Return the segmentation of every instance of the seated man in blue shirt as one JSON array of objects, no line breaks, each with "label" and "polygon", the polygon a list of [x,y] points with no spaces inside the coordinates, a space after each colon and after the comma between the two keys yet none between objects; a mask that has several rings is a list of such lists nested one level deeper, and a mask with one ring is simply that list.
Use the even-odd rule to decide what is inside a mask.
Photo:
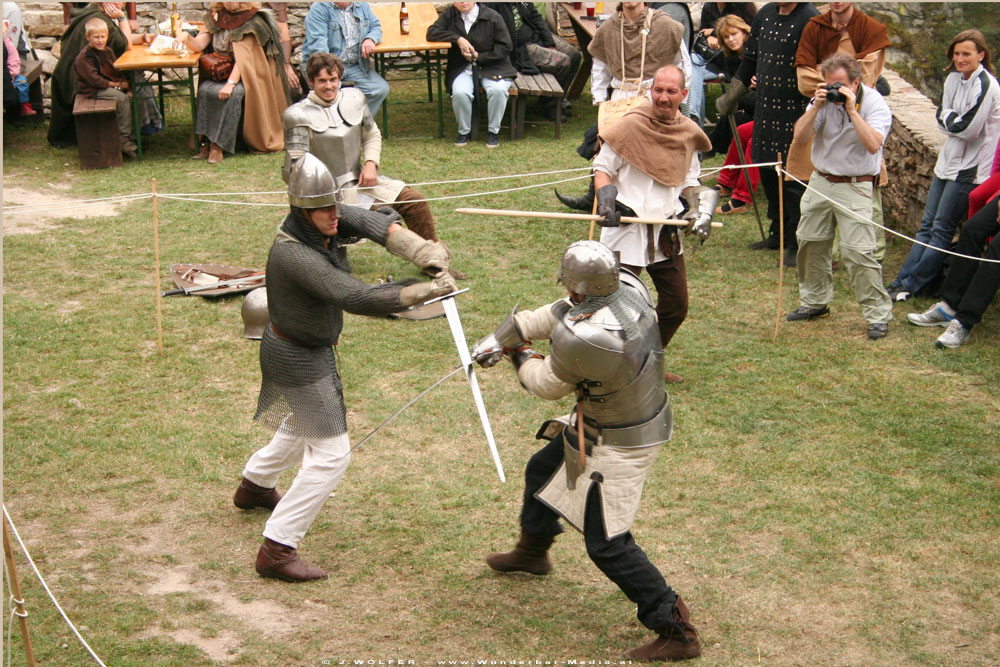
[{"label": "seated man in blue shirt", "polygon": [[305,19],[305,38],[302,48],[301,59],[304,67],[310,55],[317,52],[326,52],[338,56],[344,64],[343,82],[353,82],[358,89],[364,93],[372,118],[389,94],[389,84],[373,69],[371,60],[375,47],[382,40],[382,32],[380,23],[366,2],[316,2],[311,5]]}]

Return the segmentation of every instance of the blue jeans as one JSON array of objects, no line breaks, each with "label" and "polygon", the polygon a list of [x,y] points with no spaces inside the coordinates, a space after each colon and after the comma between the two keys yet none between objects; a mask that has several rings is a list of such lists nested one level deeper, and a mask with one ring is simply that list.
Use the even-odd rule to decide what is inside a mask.
[{"label": "blue jeans", "polygon": [[904,290],[914,294],[930,283],[940,272],[945,255],[932,249],[937,248],[947,249],[950,244],[959,221],[966,215],[969,193],[975,188],[975,184],[940,179],[935,176],[932,181],[919,231],[916,235],[916,240],[928,244],[931,248],[915,243],[890,288]]},{"label": "blue jeans", "polygon": [[389,85],[374,69],[356,64],[345,64],[342,79],[346,81],[353,81],[357,89],[364,93],[370,113],[374,120],[379,108],[389,95],[390,89]]},{"label": "blue jeans", "polygon": [[699,125],[703,124],[705,117],[705,108],[704,79],[707,71],[705,67],[706,61],[698,54],[693,51],[690,55],[692,62],[692,75],[687,87],[689,91],[688,96],[688,103],[692,114],[696,114]]}]

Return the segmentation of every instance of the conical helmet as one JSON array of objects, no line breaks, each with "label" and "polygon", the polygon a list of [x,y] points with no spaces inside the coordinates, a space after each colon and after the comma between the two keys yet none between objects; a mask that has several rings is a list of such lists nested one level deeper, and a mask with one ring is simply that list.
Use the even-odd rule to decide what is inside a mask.
[{"label": "conical helmet", "polygon": [[245,295],[241,309],[241,314],[244,325],[243,337],[258,340],[262,338],[264,328],[269,320],[266,287],[261,287],[251,291]]},{"label": "conical helmet", "polygon": [[561,263],[559,281],[574,293],[590,296],[606,296],[614,293],[620,286],[619,263],[611,249],[599,242],[587,240],[572,243],[564,253]]},{"label": "conical helmet", "polygon": [[289,205],[305,209],[312,209],[323,208],[339,204],[341,197],[333,177],[323,162],[310,153],[305,153],[302,158],[298,159],[291,168],[288,184]]}]

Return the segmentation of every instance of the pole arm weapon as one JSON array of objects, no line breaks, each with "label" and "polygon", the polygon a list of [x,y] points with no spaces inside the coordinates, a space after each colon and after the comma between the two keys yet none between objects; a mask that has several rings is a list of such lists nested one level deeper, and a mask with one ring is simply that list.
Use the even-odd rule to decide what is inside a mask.
[{"label": "pole arm weapon", "polygon": [[[456,214],[485,215],[504,217],[541,218],[548,219],[573,220],[600,222],[604,216],[586,214],[578,214],[558,212],[532,211],[497,209],[471,208],[460,208],[455,210]],[[690,224],[688,220],[674,219],[659,219],[624,216],[620,218],[621,223],[644,224],[662,224],[680,227],[686,227]],[[710,225],[714,228],[723,228],[723,223],[713,221]]]}]

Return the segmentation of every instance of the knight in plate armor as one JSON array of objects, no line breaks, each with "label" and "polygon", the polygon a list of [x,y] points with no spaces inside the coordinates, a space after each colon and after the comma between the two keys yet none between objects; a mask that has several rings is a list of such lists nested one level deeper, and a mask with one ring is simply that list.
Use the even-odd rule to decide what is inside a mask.
[{"label": "knight in plate armor", "polygon": [[[344,65],[337,56],[327,53],[314,53],[306,63],[306,77],[312,90],[307,97],[287,108],[282,117],[285,136],[286,158],[282,173],[286,183],[292,166],[306,153],[311,153],[326,165],[342,195],[345,204],[367,208],[388,205],[400,214],[408,228],[426,240],[438,241],[434,217],[424,195],[401,181],[389,178],[379,173],[382,135],[372,117],[363,93],[357,87],[340,88]],[[466,276],[453,269],[451,274],[460,280]]]},{"label": "knight in plate armor", "polygon": [[[495,571],[546,574],[553,568],[547,553],[561,529],[560,517],[582,533],[591,560],[637,605],[639,621],[659,635],[653,642],[626,652],[630,658],[642,660],[686,659],[700,655],[700,642],[686,606],[634,541],[630,529],[639,506],[644,482],[662,446],[672,436],[672,416],[668,395],[663,386],[663,355],[651,296],[638,276],[621,268],[612,250],[597,241],[581,241],[571,244],[562,258],[560,279],[570,296],[533,311],[513,311],[492,334],[475,345],[471,356],[485,368],[508,356],[526,390],[544,399],[556,400],[575,393],[578,407],[571,414],[545,422],[535,436],[548,443],[531,458],[526,466],[520,539],[513,551],[488,555],[487,564]],[[531,347],[531,340],[550,339],[550,354],[545,358]],[[586,454],[581,467],[580,444]]]},{"label": "knight in plate armor", "polygon": [[[342,385],[332,347],[340,338],[345,310],[354,314],[386,315],[455,290],[455,280],[447,274],[448,258],[441,245],[424,240],[398,223],[398,215],[388,208],[375,211],[341,205],[333,177],[320,160],[308,154],[294,164],[289,181],[290,212],[279,227],[267,261],[266,306],[269,318],[261,334],[260,358],[262,381],[255,420],[275,431],[273,438],[247,461],[233,504],[242,509],[264,508],[272,511],[263,531],[264,541],[257,555],[255,567],[260,576],[294,582],[327,577],[322,570],[301,560],[296,549],[348,467],[350,452]],[[438,277],[429,282],[368,285],[351,276],[346,248],[338,241],[341,233],[366,238]],[[281,474],[301,461],[301,466],[289,490],[283,495],[274,488]]]}]

